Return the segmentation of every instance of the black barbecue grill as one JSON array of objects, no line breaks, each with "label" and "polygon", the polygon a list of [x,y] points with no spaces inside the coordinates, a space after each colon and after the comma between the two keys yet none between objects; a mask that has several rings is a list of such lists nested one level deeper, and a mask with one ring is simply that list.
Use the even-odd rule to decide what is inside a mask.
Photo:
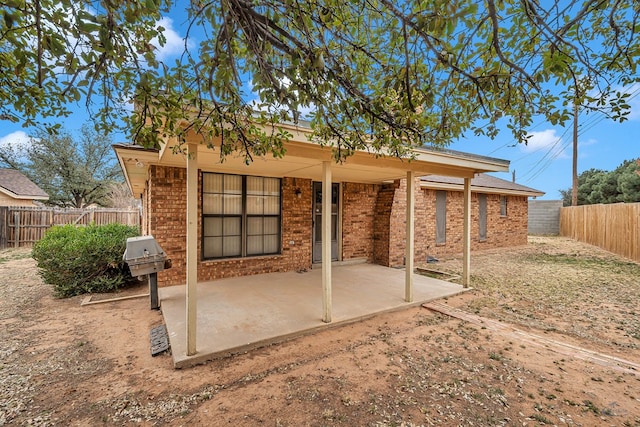
[{"label": "black barbecue grill", "polygon": [[149,276],[149,288],[151,309],[159,309],[158,293],[157,286],[157,272],[170,268],[170,260],[167,259],[166,255],[153,236],[142,236],[138,237],[127,238],[126,249],[123,255],[123,260],[128,264],[132,276],[137,277],[147,275]]}]

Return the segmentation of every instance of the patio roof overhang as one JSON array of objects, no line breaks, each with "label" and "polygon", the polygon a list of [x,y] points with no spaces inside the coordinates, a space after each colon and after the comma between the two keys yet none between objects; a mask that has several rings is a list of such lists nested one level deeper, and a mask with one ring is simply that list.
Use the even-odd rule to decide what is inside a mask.
[{"label": "patio roof overhang", "polygon": [[[509,162],[505,160],[435,149],[414,149],[415,158],[410,160],[391,156],[382,156],[364,151],[358,151],[341,163],[333,162],[332,169],[333,181],[338,182],[381,183],[406,178],[407,172],[412,171],[416,176],[435,175],[453,176],[463,178],[472,178],[475,174],[485,172],[508,172]],[[211,141],[214,148],[209,148],[202,141],[202,137],[196,134],[188,134],[186,143],[198,143],[198,165],[201,170],[235,174],[280,177],[305,178],[320,181],[323,175],[322,163],[333,160],[331,147],[308,141],[309,129],[287,125],[282,125],[293,137],[283,145],[286,151],[284,158],[277,158],[270,155],[255,158],[247,166],[244,156],[238,153],[229,155],[221,160],[218,140]],[[133,145],[115,144],[114,148],[128,184],[135,197],[139,197],[144,189],[150,164],[184,168],[186,164],[186,155],[173,149],[178,144],[176,140],[167,140],[159,150],[152,150]]]}]

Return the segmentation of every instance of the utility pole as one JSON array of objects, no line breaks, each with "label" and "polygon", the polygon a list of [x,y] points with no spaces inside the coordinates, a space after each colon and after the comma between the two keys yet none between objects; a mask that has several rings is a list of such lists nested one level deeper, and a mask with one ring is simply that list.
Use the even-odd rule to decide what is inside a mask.
[{"label": "utility pole", "polygon": [[578,146],[578,95],[576,87],[576,97],[574,101],[574,111],[573,134],[573,169],[572,192],[572,206],[578,206],[578,175],[577,168]]}]

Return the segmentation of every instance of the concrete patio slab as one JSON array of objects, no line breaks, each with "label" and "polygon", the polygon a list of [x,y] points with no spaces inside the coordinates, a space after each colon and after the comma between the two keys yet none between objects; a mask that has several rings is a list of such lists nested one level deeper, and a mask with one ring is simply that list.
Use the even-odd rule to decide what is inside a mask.
[{"label": "concrete patio slab", "polygon": [[419,275],[414,275],[414,300],[411,304],[404,301],[404,270],[394,269],[372,264],[339,265],[332,269],[332,295],[333,315],[331,324],[322,322],[322,304],[321,271],[317,269],[304,272],[273,273],[197,283],[197,353],[192,356],[186,356],[186,318],[185,285],[160,288],[161,307],[169,336],[175,367],[180,368],[196,365],[216,358],[223,357],[333,327],[371,317],[377,314],[419,305],[429,301],[457,294],[466,290],[460,285]]}]

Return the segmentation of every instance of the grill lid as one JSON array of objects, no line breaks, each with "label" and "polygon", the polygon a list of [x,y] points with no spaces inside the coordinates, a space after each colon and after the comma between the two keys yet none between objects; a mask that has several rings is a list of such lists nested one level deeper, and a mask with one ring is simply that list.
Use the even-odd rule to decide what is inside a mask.
[{"label": "grill lid", "polygon": [[132,237],[127,239],[126,245],[126,249],[123,255],[123,261],[127,262],[132,261],[140,261],[149,258],[149,262],[165,257],[165,254],[153,236],[146,236]]}]

